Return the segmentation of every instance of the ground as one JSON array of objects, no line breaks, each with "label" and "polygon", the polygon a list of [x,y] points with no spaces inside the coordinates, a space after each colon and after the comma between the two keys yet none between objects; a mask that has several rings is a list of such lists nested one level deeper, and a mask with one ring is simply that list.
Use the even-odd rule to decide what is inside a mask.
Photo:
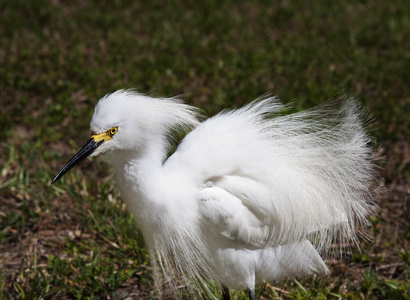
[{"label": "ground", "polygon": [[[106,93],[122,88],[135,87],[139,92],[160,96],[182,95],[186,102],[200,107],[210,116],[224,108],[240,106],[265,93],[277,94],[285,102],[293,102],[297,109],[304,109],[344,93],[354,94],[371,115],[370,133],[374,138],[373,148],[380,175],[374,184],[379,186],[378,208],[370,219],[369,240],[360,239],[360,249],[352,244],[352,254],[344,253],[342,259],[328,258],[331,274],[324,276],[292,279],[258,286],[257,298],[265,299],[409,299],[410,230],[409,209],[410,183],[410,94],[407,87],[410,80],[410,9],[400,1],[310,1],[258,1],[208,3],[177,1],[172,4],[161,1],[141,4],[136,1],[69,1],[40,0],[0,2],[0,113],[0,170],[0,299],[83,299],[152,299],[156,297],[148,254],[138,228],[124,205],[112,179],[112,171],[101,157],[87,160],[64,177],[58,184],[50,185],[52,178],[63,165],[89,138],[88,124],[96,101]],[[164,283],[164,298],[173,299]],[[182,284],[179,289],[185,298],[190,299]],[[236,299],[245,299],[245,293],[235,292]]]}]

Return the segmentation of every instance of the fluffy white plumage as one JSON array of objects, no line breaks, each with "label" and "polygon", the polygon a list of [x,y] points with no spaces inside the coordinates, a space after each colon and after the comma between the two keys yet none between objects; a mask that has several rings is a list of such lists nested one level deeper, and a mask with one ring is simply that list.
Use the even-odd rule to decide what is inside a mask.
[{"label": "fluffy white plumage", "polygon": [[[117,127],[117,131],[98,145],[91,155],[110,151],[111,162],[115,169],[115,177],[121,193],[143,234],[156,271],[159,265],[170,282],[176,277],[195,287],[204,286],[210,280],[232,288],[253,289],[256,283],[262,280],[277,280],[285,277],[313,273],[324,273],[328,270],[320,254],[325,254],[330,240],[337,238],[356,239],[356,225],[365,224],[372,207],[372,191],[369,184],[373,176],[369,138],[363,130],[362,114],[353,99],[345,99],[338,110],[331,109],[331,105],[292,114],[282,114],[286,108],[275,97],[261,98],[238,110],[225,111],[201,123],[198,119],[198,110],[175,99],[155,99],[127,90],[120,90],[101,99],[97,104],[90,126],[95,138]],[[174,153],[167,158],[172,132],[194,128],[182,141]]]}]

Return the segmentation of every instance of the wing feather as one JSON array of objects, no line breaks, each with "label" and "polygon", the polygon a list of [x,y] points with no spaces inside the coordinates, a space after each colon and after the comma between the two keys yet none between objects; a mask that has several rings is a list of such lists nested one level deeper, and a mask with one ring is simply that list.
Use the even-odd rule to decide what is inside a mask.
[{"label": "wing feather", "polygon": [[257,246],[286,244],[302,240],[313,233],[317,233],[320,238],[331,238],[336,235],[343,235],[354,240],[356,224],[366,223],[366,219],[371,210],[372,198],[369,182],[373,179],[373,167],[371,157],[370,141],[364,130],[363,115],[353,99],[344,99],[337,110],[332,109],[330,105],[292,114],[284,114],[285,107],[274,97],[256,100],[241,109],[224,112],[202,123],[185,138],[176,151],[166,162],[169,168],[182,169],[198,187],[201,213],[206,221],[216,226],[222,235]]}]

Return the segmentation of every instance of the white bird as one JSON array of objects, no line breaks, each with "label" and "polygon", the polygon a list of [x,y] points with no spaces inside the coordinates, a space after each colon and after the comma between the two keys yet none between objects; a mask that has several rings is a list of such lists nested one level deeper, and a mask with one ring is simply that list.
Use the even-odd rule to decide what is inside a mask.
[{"label": "white bird", "polygon": [[[327,273],[328,269],[321,256],[327,253],[329,242],[335,238],[356,240],[356,226],[366,223],[372,207],[372,189],[370,185],[374,172],[371,156],[370,139],[364,130],[363,115],[353,99],[346,98],[336,111],[328,105],[292,114],[283,114],[286,108],[274,97],[260,98],[242,108],[223,112],[202,122],[198,121],[199,111],[173,98],[151,98],[130,90],[120,90],[102,98],[96,106],[90,125],[92,136],[86,145],[65,165],[54,179],[54,183],[85,157],[109,152],[119,189],[142,232],[157,276],[160,268],[169,281],[182,280],[193,289],[207,288],[210,281],[222,285],[224,299],[230,299],[229,288],[249,290],[249,299],[255,299],[255,284],[264,280],[273,281],[288,277],[313,273]],[[176,132],[193,129],[186,135],[173,154],[167,157]]]}]

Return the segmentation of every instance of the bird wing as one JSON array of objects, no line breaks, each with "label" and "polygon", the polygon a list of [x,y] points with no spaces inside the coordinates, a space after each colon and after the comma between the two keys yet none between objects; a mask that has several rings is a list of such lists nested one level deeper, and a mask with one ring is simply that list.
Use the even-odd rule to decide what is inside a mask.
[{"label": "bird wing", "polygon": [[257,246],[264,244],[269,232],[270,223],[262,221],[267,219],[266,212],[252,210],[252,208],[246,205],[242,200],[231,193],[219,187],[209,187],[202,190],[199,194],[199,210],[202,216],[206,221],[208,225],[212,225],[217,232],[230,239]]},{"label": "bird wing", "polygon": [[370,160],[371,150],[368,145],[369,139],[364,132],[360,112],[353,101],[345,100],[338,111],[327,107],[291,114],[283,114],[285,107],[274,98],[265,98],[254,102],[238,110],[224,112],[204,122],[186,136],[175,152],[165,163],[165,167],[186,174],[198,190],[199,211],[204,221],[213,226],[224,236],[257,246],[264,244],[271,246],[299,241],[316,232],[318,239],[331,238],[337,234],[354,238],[355,220],[366,222],[370,204],[370,189],[367,183],[372,177],[372,166]]}]

